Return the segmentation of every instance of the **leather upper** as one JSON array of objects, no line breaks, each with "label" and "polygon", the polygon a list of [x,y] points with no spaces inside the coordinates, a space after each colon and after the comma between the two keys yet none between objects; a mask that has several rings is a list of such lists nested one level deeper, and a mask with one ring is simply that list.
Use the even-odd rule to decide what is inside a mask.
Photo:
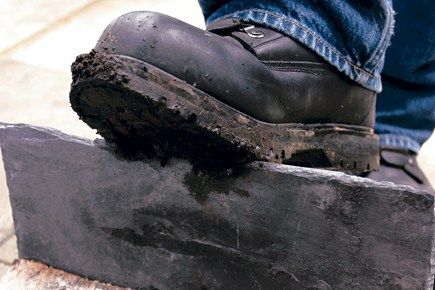
[{"label": "leather upper", "polygon": [[373,127],[374,123],[376,94],[352,82],[316,55],[294,40],[276,31],[263,27],[256,27],[236,19],[226,19],[208,27],[209,31],[205,31],[168,16],[152,12],[132,12],[118,18],[107,27],[100,38],[95,49],[100,52],[130,56],[150,64],[180,79],[244,113],[261,121],[272,123],[335,123]]}]

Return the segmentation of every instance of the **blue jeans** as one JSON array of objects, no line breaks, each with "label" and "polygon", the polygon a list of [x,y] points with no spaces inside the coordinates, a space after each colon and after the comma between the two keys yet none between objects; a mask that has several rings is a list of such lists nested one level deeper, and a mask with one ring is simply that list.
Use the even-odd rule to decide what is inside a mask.
[{"label": "blue jeans", "polygon": [[[398,0],[393,4],[397,13],[396,29],[394,29],[394,13],[391,0],[264,0],[245,1],[241,0],[199,0],[207,23],[230,17],[234,17],[275,29],[295,39],[304,44],[357,83],[367,88],[381,93],[378,98],[378,106],[376,130],[381,134],[381,142],[388,146],[399,147],[418,152],[421,143],[429,137],[435,124],[435,2],[431,0]],[[391,42],[391,48],[387,49]]]}]

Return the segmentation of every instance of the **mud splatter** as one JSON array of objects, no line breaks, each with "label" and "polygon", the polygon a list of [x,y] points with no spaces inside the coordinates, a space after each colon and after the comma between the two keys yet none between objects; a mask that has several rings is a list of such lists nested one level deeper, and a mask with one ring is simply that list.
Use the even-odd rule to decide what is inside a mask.
[{"label": "mud splatter", "polygon": [[241,197],[245,198],[249,198],[251,194],[247,190],[237,187],[235,184],[236,179],[235,175],[239,176],[247,173],[239,171],[235,173],[233,170],[226,171],[228,172],[218,174],[213,172],[192,171],[188,173],[184,176],[184,183],[195,198],[199,203],[203,204],[208,198],[209,194],[214,193],[229,195],[232,191]]}]

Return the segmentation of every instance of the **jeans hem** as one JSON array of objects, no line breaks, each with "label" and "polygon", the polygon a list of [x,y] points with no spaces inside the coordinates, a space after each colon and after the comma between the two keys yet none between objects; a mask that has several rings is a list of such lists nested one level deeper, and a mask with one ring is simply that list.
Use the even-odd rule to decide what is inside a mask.
[{"label": "jeans hem", "polygon": [[[392,125],[383,123],[381,123],[378,119],[375,125],[375,133],[382,135],[388,135],[405,136],[411,139],[420,144],[422,144],[429,139],[432,134],[432,130],[420,129],[412,129],[400,127],[396,125]],[[397,118],[400,119],[400,117]]]},{"label": "jeans hem", "polygon": [[379,43],[371,57],[367,63],[368,66],[372,67],[372,74],[376,68],[379,67],[382,58],[385,54],[386,50],[390,44],[391,40],[391,36],[393,35],[395,22],[394,16],[395,14],[391,2],[387,1],[381,1],[381,3],[386,6],[384,7],[386,12],[385,19],[385,25]]},{"label": "jeans hem", "polygon": [[419,143],[413,139],[409,137],[404,135],[392,134],[379,134],[380,138],[381,148],[390,149],[401,150],[405,150],[410,151],[416,154],[420,151],[421,147]]},{"label": "jeans hem", "polygon": [[[381,79],[379,71],[374,73],[375,68],[368,69],[360,67],[354,63],[347,57],[343,55],[335,48],[320,36],[302,24],[297,20],[289,17],[273,13],[269,11],[260,9],[246,9],[235,13],[231,13],[220,17],[206,20],[208,24],[227,18],[237,18],[247,22],[257,23],[274,29],[283,33],[297,40],[312,50],[355,82],[368,89],[379,93],[382,89]],[[379,59],[383,55],[383,51],[379,48],[376,53],[380,55]]]}]

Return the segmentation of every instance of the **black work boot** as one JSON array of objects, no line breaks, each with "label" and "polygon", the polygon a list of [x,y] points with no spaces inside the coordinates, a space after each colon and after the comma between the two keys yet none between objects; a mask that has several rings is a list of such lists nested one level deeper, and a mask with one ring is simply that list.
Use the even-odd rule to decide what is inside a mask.
[{"label": "black work boot", "polygon": [[345,170],[359,173],[376,169],[379,163],[378,137],[373,133],[376,93],[353,83],[319,57],[294,40],[276,31],[246,23],[236,19],[226,19],[214,24],[205,31],[168,16],[151,12],[134,12],[121,16],[108,26],[92,52],[78,57],[72,67],[73,81],[70,96],[72,106],[82,119],[109,141],[124,147],[150,152],[163,156],[185,157],[197,162],[224,165],[259,160],[267,160],[280,163]]},{"label": "black work boot", "polygon": [[397,185],[407,185],[419,190],[423,190],[435,195],[435,192],[428,179],[418,165],[416,159],[417,155],[414,153],[403,149],[381,148],[381,158],[379,171],[369,173],[364,176],[374,180],[391,182]]}]

